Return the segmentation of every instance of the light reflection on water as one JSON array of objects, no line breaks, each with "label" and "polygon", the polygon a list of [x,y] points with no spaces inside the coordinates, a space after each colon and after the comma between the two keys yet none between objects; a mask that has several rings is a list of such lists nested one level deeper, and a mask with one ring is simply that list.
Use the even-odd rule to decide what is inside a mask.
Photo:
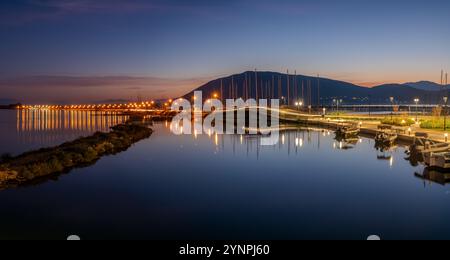
[{"label": "light reflection on water", "polygon": [[109,131],[110,127],[124,122],[128,120],[128,116],[122,115],[117,112],[87,111],[63,110],[4,110],[0,112],[0,140],[2,144],[0,148],[0,153],[7,153],[18,154],[33,149],[57,145],[63,142],[72,140],[82,136],[86,136],[98,131],[105,132]]}]

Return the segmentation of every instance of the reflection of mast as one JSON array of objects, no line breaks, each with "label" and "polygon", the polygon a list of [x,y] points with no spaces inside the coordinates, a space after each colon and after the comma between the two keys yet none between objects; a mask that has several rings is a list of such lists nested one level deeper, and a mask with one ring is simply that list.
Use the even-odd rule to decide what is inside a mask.
[{"label": "reflection of mast", "polygon": [[319,131],[317,131],[318,137],[318,150],[320,150],[321,138],[321,132]]},{"label": "reflection of mast", "polygon": [[287,133],[288,139],[288,155],[290,155],[291,151],[291,135],[288,131]]}]

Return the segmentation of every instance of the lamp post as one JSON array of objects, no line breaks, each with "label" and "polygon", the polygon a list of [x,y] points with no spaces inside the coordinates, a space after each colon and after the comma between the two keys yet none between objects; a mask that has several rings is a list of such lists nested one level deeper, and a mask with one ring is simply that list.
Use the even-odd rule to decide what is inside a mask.
[{"label": "lamp post", "polygon": [[414,100],[414,101],[416,105],[416,124],[418,120],[418,103],[421,101],[417,98],[415,99]]},{"label": "lamp post", "polygon": [[337,113],[339,116],[339,105],[342,104],[343,100],[342,99],[338,99],[340,100],[337,100]]},{"label": "lamp post", "polygon": [[392,106],[391,119],[391,121],[393,121],[393,117],[394,107],[394,97],[390,97],[390,101]]},{"label": "lamp post", "polygon": [[446,131],[446,120],[447,112],[446,113],[447,106],[448,98],[446,95],[444,98],[443,96],[444,106],[444,131]]},{"label": "lamp post", "polygon": [[303,102],[301,100],[299,103],[300,108],[301,107],[303,107]]}]

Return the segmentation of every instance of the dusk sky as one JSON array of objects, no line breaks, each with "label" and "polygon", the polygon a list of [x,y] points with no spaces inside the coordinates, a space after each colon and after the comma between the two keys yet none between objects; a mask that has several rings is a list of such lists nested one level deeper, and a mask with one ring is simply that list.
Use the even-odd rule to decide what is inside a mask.
[{"label": "dusk sky", "polygon": [[384,83],[400,83],[423,80],[438,82],[441,69],[450,70],[450,1],[367,1],[239,0],[216,1],[146,0],[4,0],[0,5],[0,99],[12,99],[24,102],[66,102],[96,101],[112,99],[155,98],[180,95],[214,78],[253,69],[285,72],[287,68],[300,74],[315,75],[371,86]]}]

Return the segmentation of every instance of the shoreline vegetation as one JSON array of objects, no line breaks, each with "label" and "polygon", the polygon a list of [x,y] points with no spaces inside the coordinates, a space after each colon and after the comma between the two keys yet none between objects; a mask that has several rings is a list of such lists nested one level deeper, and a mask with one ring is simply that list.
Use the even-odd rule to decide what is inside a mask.
[{"label": "shoreline vegetation", "polygon": [[144,139],[148,138],[152,135],[153,130],[142,124],[125,123],[112,127],[109,133],[98,132],[88,137],[83,137],[73,141],[51,148],[47,148],[25,153],[16,157],[3,156],[0,162],[0,190],[4,189],[17,187],[44,178],[66,173],[76,168],[81,168],[95,164],[98,160],[105,156],[114,155],[126,151],[134,144]]}]

